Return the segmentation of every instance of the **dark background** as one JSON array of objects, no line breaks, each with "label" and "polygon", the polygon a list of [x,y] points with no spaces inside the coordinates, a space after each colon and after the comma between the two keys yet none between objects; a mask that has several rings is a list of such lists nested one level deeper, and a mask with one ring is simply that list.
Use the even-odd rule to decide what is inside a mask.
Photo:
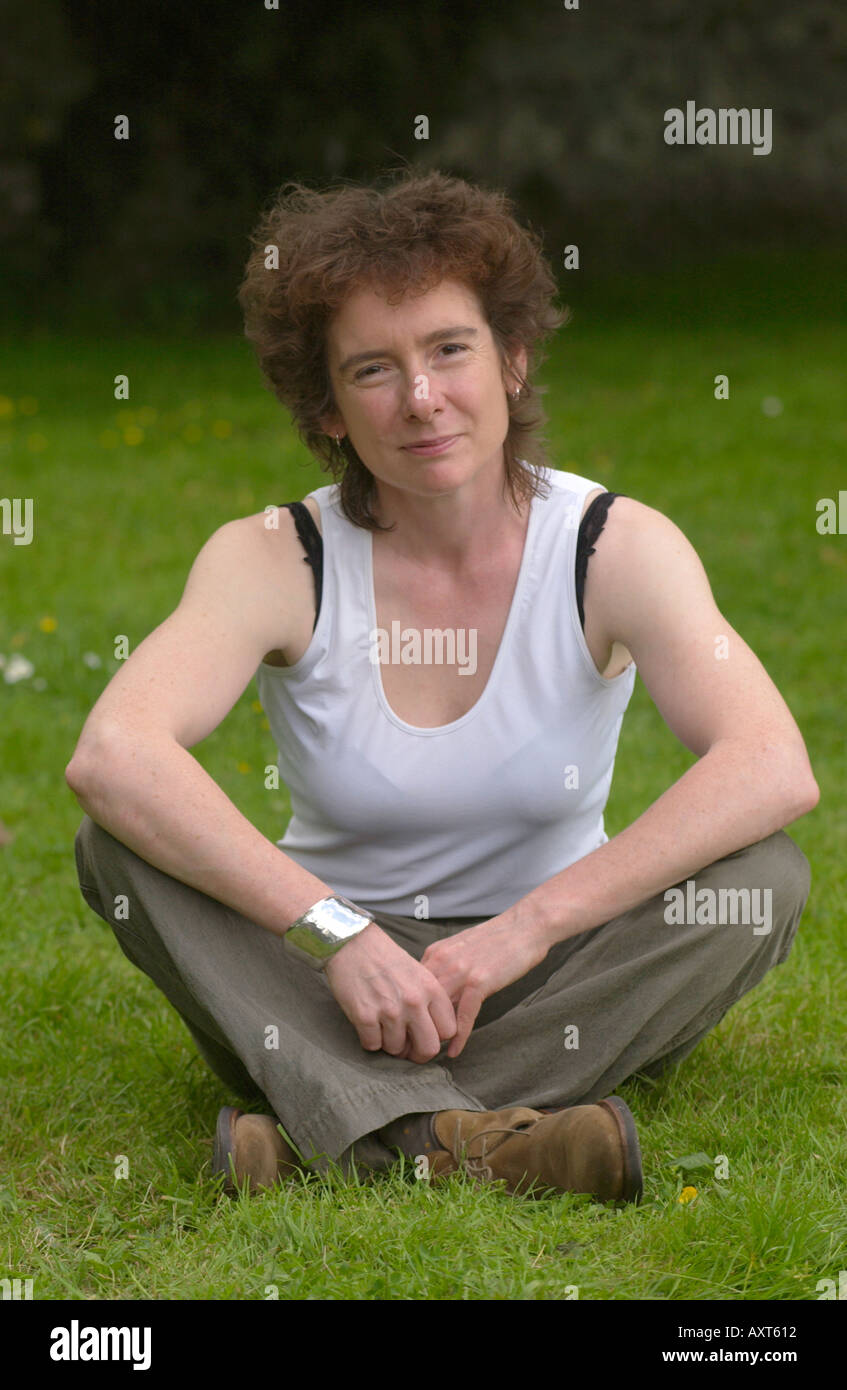
[{"label": "dark background", "polygon": [[[485,3],[451,0],[385,5],[316,0],[266,9],[262,0],[83,2],[4,0],[0,76],[0,286],[5,317],[29,326],[53,324],[239,328],[236,291],[259,210],[285,180],[367,179],[404,163],[437,168],[510,190],[522,216],[542,233],[555,267],[569,242],[581,246],[580,277],[569,276],[569,298],[616,276],[624,299],[631,275],[699,267],[689,286],[688,307],[709,302],[709,265],[737,253],[754,267],[775,256],[794,263],[842,244],[847,183],[847,7],[838,0],[584,0],[575,12],[556,0]],[[773,151],[756,157],[749,146],[665,146],[663,110],[690,100],[703,107],[773,108]],[[415,117],[429,116],[430,140],[414,139]],[[114,139],[115,116],[129,117],[130,140]],[[837,287],[820,285],[822,308]]]}]

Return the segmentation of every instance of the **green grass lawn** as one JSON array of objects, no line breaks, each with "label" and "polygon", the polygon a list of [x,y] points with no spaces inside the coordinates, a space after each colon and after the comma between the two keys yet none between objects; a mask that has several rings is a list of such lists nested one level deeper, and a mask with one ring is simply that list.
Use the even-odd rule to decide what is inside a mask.
[{"label": "green grass lawn", "polygon": [[[568,1195],[533,1201],[477,1188],[461,1176],[431,1190],[408,1169],[367,1181],[308,1178],[257,1199],[226,1200],[208,1177],[217,1108],[236,1100],[204,1065],[180,1019],[80,897],[72,841],[82,813],[62,776],[84,719],[116,666],[114,641],[125,633],[132,648],[177,605],[192,558],[217,525],[330,481],[303,450],[239,338],[7,336],[0,390],[0,495],[35,498],[35,541],[24,547],[0,535],[0,653],[32,662],[29,678],[0,685],[0,818],[8,834],[0,852],[2,938],[0,1276],[33,1277],[35,1299],[330,1299],[566,1299],[667,1300],[818,1299],[817,1282],[847,1266],[845,987],[844,637],[847,536],[816,533],[816,501],[847,487],[840,372],[847,340],[813,275],[814,313],[804,312],[796,270],[793,294],[738,298],[715,276],[716,309],[701,286],[696,315],[686,294],[581,303],[544,370],[554,462],[658,508],[680,525],[703,558],[719,607],[763,661],[802,728],[822,795],[819,807],[788,830],[812,862],[812,892],[792,954],[682,1062],[658,1081],[634,1080],[620,1088],[638,1122],[646,1170],[641,1207],[614,1210]],[[283,834],[288,796],[265,791],[262,771],[276,754],[252,683],[221,728],[193,752],[242,811],[271,839]],[[612,836],[632,821],[694,761],[663,724],[639,680],[623,726],[606,828]],[[716,1182],[712,1166],[679,1168],[678,1158],[727,1155],[729,1175]],[[113,401],[115,374],[130,375],[131,401]],[[713,378],[729,375],[730,400],[713,399]],[[116,1156],[129,1158],[129,1178],[114,1178]],[[679,1202],[684,1184],[698,1189],[693,1202]]]}]

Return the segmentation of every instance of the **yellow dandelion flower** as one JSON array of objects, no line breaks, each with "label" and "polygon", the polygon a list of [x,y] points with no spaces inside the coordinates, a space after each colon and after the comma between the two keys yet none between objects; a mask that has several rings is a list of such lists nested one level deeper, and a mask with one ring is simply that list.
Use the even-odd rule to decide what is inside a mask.
[{"label": "yellow dandelion flower", "polygon": [[214,421],[211,428],[213,435],[219,439],[224,439],[230,437],[232,433],[232,423],[226,420],[220,419]]},{"label": "yellow dandelion flower", "polygon": [[143,431],[135,425],[130,425],[123,429],[123,439],[126,444],[132,446],[139,444],[143,441],[144,437]]},{"label": "yellow dandelion flower", "polygon": [[14,402],[8,397],[4,395],[0,395],[0,418],[9,418],[13,416],[15,412]]},{"label": "yellow dandelion flower", "polygon": [[696,1188],[692,1186],[687,1186],[682,1189],[678,1199],[679,1203],[687,1204],[694,1200],[698,1194]]},{"label": "yellow dandelion flower", "polygon": [[238,771],[243,774],[249,773],[251,769],[249,763],[241,761],[237,765]]},{"label": "yellow dandelion flower", "polygon": [[44,616],[39,621],[38,626],[41,631],[47,633],[54,632],[57,628],[57,620],[52,616]]},{"label": "yellow dandelion flower", "polygon": [[251,703],[251,707],[254,712],[259,713],[263,713],[263,706],[259,700],[253,700]]},{"label": "yellow dandelion flower", "polygon": [[263,730],[268,731],[270,730],[270,726],[269,722],[267,718],[263,718],[260,726]]}]

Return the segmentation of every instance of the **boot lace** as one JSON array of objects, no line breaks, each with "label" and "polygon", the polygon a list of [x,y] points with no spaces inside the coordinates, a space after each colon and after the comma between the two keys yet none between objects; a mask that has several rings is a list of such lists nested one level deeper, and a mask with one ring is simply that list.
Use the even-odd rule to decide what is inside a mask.
[{"label": "boot lace", "polygon": [[[492,1135],[522,1134],[532,1127],[537,1121],[527,1121],[517,1126],[501,1127],[493,1127],[472,1138],[464,1145],[459,1141],[456,1146],[458,1152],[457,1157],[458,1161],[473,1179],[479,1183],[495,1181],[492,1167],[485,1161],[490,1151],[485,1143]],[[481,1140],[481,1153],[471,1154],[468,1147],[477,1139]]]}]

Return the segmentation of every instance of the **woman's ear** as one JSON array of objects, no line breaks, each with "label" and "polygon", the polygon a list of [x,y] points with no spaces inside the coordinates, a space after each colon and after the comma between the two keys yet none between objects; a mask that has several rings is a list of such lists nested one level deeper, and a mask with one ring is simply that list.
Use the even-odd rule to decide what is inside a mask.
[{"label": "woman's ear", "polygon": [[334,439],[337,436],[342,439],[346,433],[346,428],[339,414],[328,414],[320,418],[320,426],[323,431]]},{"label": "woman's ear", "polygon": [[504,366],[504,377],[507,391],[511,394],[521,388],[525,381],[528,364],[528,355],[525,348],[519,344],[509,349]]}]

